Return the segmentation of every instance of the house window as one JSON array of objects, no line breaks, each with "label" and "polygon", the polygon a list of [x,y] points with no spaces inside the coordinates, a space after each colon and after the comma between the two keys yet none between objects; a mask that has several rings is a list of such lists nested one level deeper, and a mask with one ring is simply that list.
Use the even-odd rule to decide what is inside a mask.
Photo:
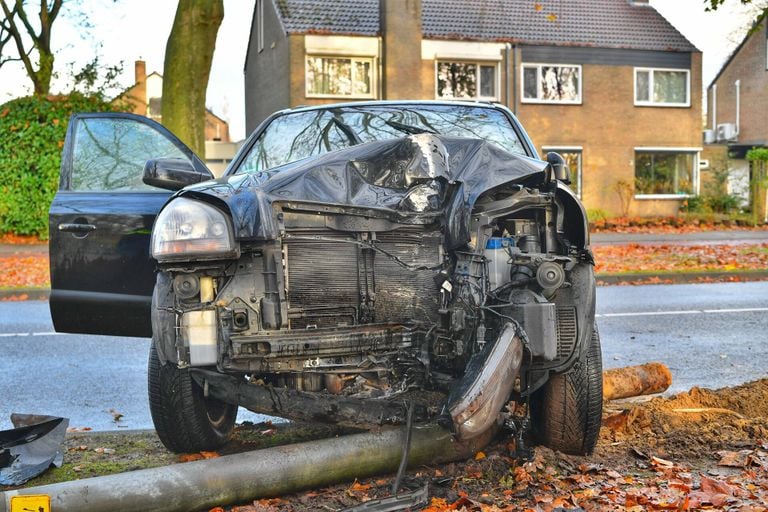
[{"label": "house window", "polygon": [[542,148],[542,153],[555,152],[561,155],[564,159],[569,169],[571,182],[569,186],[578,197],[581,197],[582,189],[582,148],[574,146],[546,146]]},{"label": "house window", "polygon": [[581,104],[581,65],[529,64],[522,64],[522,101],[528,103],[558,103]]},{"label": "house window", "polygon": [[635,196],[668,196],[675,197],[695,194],[696,190],[697,171],[696,164],[698,153],[694,151],[664,150],[635,150]]},{"label": "house window", "polygon": [[306,97],[339,97],[374,98],[374,58],[360,58],[307,56],[306,61]]},{"label": "house window", "polygon": [[497,99],[497,65],[484,63],[437,61],[437,98],[494,99]]},{"label": "house window", "polygon": [[635,68],[635,105],[648,106],[690,106],[690,88],[689,71],[684,69],[657,69]]}]

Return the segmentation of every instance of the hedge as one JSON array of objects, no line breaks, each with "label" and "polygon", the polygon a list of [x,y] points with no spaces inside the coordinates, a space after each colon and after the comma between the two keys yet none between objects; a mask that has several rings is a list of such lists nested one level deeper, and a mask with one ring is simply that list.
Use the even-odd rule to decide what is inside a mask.
[{"label": "hedge", "polygon": [[0,232],[24,235],[36,235],[46,240],[48,236],[48,209],[58,187],[61,155],[70,115],[75,112],[115,111],[118,107],[106,102],[101,96],[87,96],[77,93],[66,96],[26,97],[12,100],[0,106]]}]

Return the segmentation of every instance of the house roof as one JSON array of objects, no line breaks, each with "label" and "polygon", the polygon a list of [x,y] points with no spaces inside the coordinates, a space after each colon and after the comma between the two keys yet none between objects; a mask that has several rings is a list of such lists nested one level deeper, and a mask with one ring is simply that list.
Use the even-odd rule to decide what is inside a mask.
[{"label": "house roof", "polygon": [[[422,30],[424,38],[435,39],[513,42],[529,44],[618,48],[664,51],[697,51],[696,47],[691,43],[654,9],[642,1],[617,0],[473,0],[422,0]],[[379,0],[274,0],[280,18],[287,33],[343,34],[349,35],[374,36],[380,34]]]},{"label": "house roof", "polygon": [[303,33],[375,36],[379,34],[379,0],[273,0],[277,8],[277,12],[287,33]]},{"label": "house roof", "polygon": [[[728,57],[716,75],[707,87],[707,90],[711,89],[741,50],[747,42],[753,36],[758,33],[762,33],[762,31],[757,28],[768,20],[768,10],[765,10],[759,14],[753,23],[751,28],[745,35],[739,44]],[[766,26],[766,31],[768,31],[768,23]],[[768,33],[765,34],[768,38]]]}]

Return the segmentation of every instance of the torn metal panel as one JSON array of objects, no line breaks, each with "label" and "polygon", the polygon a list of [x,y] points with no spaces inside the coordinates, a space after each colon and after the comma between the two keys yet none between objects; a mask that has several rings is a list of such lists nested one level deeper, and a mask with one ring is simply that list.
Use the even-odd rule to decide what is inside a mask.
[{"label": "torn metal panel", "polygon": [[[207,370],[192,368],[189,374],[213,397],[226,403],[237,404],[259,413],[274,415],[295,420],[346,424],[363,426],[404,424],[407,417],[407,408],[401,402],[381,400],[366,400],[323,393],[307,392],[292,389],[252,384],[240,378]],[[427,410],[422,406],[415,406],[414,418],[417,422],[427,420]]]},{"label": "torn metal panel", "polygon": [[481,435],[496,423],[500,412],[511,394],[516,379],[519,374],[523,356],[523,345],[518,324],[506,323],[502,328],[497,340],[482,351],[474,355],[467,366],[465,375],[449,398],[447,406],[454,430],[460,439],[471,439]]},{"label": "torn metal panel", "polygon": [[68,418],[23,414],[11,414],[11,420],[15,428],[8,430],[0,431],[0,485],[20,485],[37,476],[53,465],[60,467],[63,461],[63,454],[61,449],[69,422]]}]

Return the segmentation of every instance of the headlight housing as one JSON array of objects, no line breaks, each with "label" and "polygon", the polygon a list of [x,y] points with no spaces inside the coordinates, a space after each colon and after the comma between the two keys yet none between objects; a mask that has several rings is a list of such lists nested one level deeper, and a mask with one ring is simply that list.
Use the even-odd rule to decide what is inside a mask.
[{"label": "headlight housing", "polygon": [[193,257],[200,259],[219,259],[237,256],[237,248],[234,241],[231,224],[223,212],[205,203],[185,198],[177,198],[168,204],[160,213],[156,219],[151,238],[151,255],[159,261],[176,260],[184,260]]}]

